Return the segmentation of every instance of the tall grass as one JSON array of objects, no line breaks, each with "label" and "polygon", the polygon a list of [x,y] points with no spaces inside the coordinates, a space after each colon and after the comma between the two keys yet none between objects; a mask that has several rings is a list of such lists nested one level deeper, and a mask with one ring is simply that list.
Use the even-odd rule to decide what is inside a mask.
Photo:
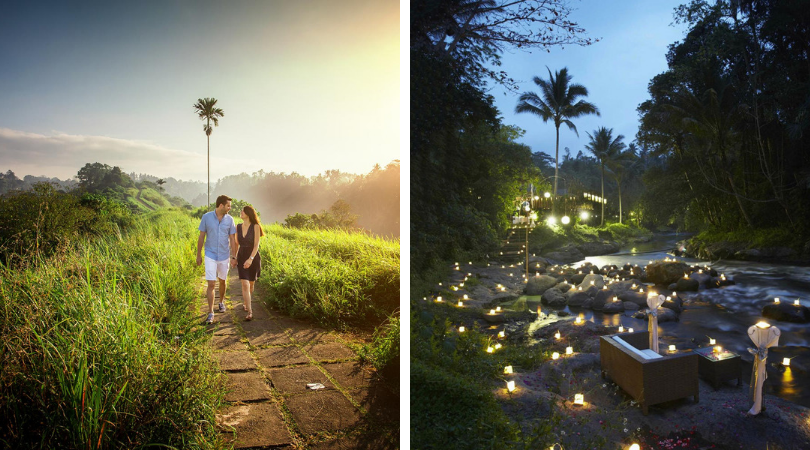
[{"label": "tall grass", "polygon": [[272,303],[294,316],[311,318],[324,325],[339,328],[351,326],[365,326],[374,327],[385,321],[399,306],[400,261],[398,240],[389,240],[358,233],[336,230],[301,230],[284,228],[278,225],[265,227],[267,237],[263,240],[260,248],[263,266],[260,282],[272,293]]},{"label": "tall grass", "polygon": [[208,338],[189,307],[195,300],[195,221],[180,212],[163,210],[141,218],[125,235],[115,234],[99,240],[81,242],[58,254],[21,269],[0,268],[0,388],[0,443],[7,448],[135,448],[154,445],[182,448],[212,448],[222,444],[213,426],[214,415],[222,399],[219,374],[210,356]]}]

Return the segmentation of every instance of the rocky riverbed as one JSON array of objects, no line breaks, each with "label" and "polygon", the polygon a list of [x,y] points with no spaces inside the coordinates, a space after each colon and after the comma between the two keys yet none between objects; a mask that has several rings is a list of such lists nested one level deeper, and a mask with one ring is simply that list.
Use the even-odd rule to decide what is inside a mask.
[{"label": "rocky riverbed", "polygon": [[[477,325],[495,338],[503,330],[502,345],[516,345],[564,355],[567,347],[572,347],[574,355],[546,361],[538,367],[528,368],[514,367],[512,375],[504,375],[504,380],[515,381],[516,391],[508,393],[502,380],[492,387],[506,413],[520,423],[525,432],[554,423],[553,431],[564,448],[625,447],[634,442],[646,443],[647,448],[679,448],[810,448],[810,410],[774,396],[765,395],[766,411],[756,416],[745,415],[751,405],[747,386],[722,385],[717,391],[701,380],[699,403],[686,399],[651,406],[649,416],[644,416],[631,398],[614,384],[600,377],[599,336],[616,333],[618,328],[585,320],[576,325],[576,319],[586,316],[579,311],[598,311],[602,314],[630,315],[645,318],[646,298],[651,290],[669,297],[659,315],[659,322],[677,321],[683,311],[705,302],[699,292],[733,284],[733,280],[707,266],[691,265],[668,259],[650,262],[646,266],[581,264],[575,267],[557,265],[544,258],[532,257],[528,274],[522,265],[511,265],[492,261],[486,264],[455,264],[450,279],[435,287],[435,295],[424,300],[445,302],[462,312],[468,327]],[[689,351],[707,344],[692,338],[692,342],[678,342],[680,351]],[[585,394],[585,406],[577,406],[572,403],[575,393]],[[750,378],[750,364],[744,363],[743,384]],[[671,337],[662,335],[665,346]],[[768,370],[779,369],[775,363]],[[553,337],[559,331],[561,339]]]}]

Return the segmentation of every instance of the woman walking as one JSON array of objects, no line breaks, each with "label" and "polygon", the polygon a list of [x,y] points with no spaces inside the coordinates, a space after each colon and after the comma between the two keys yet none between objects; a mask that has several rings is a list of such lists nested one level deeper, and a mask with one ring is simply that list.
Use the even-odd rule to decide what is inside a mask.
[{"label": "woman walking", "polygon": [[252,308],[252,295],[254,288],[254,283],[259,276],[261,271],[261,260],[259,252],[259,245],[260,237],[264,235],[260,222],[253,207],[249,206],[245,206],[241,211],[240,216],[243,222],[237,226],[237,265],[239,277],[242,288],[242,294],[245,310],[248,312],[244,320],[249,321],[253,319]]}]

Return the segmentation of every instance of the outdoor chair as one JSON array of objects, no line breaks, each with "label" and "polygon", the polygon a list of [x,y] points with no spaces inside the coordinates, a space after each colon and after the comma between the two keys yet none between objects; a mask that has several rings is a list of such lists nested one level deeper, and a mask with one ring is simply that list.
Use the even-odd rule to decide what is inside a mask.
[{"label": "outdoor chair", "polygon": [[692,353],[680,353],[663,356],[649,350],[649,331],[614,334],[600,337],[601,374],[603,378],[608,377],[641,405],[643,414],[648,415],[648,406],[682,398],[694,396],[695,403],[699,401],[698,362],[699,355]]}]

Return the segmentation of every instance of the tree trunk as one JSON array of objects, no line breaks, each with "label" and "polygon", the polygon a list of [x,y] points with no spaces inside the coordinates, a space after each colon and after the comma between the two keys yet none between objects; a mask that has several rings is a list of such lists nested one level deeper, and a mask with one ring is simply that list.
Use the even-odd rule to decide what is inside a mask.
[{"label": "tree trunk", "polygon": [[619,223],[622,224],[622,203],[621,186],[620,182],[617,181],[618,190],[619,206],[620,211],[619,214]]},{"label": "tree trunk", "polygon": [[736,186],[735,186],[733,178],[730,173],[727,175],[732,191],[737,202],[740,210],[749,228],[753,227],[752,222],[742,203],[739,195],[738,195]]},{"label": "tree trunk", "polygon": [[601,197],[600,202],[602,206],[601,211],[601,220],[600,227],[604,226],[605,220],[605,216],[604,189],[604,163],[602,163],[601,166]]},{"label": "tree trunk", "polygon": [[207,200],[206,211],[210,204],[210,146],[210,135],[207,130],[210,130],[210,117],[207,121],[207,125],[208,127],[206,131],[207,139]]},{"label": "tree trunk", "polygon": [[559,124],[555,124],[556,126],[556,136],[555,159],[555,169],[554,184],[552,202],[552,216],[555,216],[556,212],[557,185],[558,177],[558,170],[559,148]]}]

